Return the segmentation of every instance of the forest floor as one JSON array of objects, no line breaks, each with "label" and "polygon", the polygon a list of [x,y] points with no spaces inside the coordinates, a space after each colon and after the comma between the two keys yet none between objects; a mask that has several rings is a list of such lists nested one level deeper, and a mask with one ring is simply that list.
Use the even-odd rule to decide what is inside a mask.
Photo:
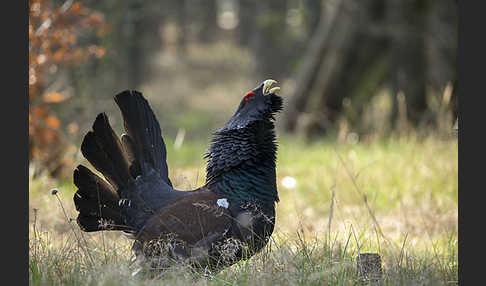
[{"label": "forest floor", "polygon": [[[441,139],[431,136],[422,139],[415,136],[396,137],[368,142],[337,143],[329,140],[322,140],[306,143],[298,139],[279,136],[277,179],[280,201],[277,206],[276,229],[268,246],[256,256],[213,275],[202,277],[183,266],[177,266],[156,278],[144,278],[132,277],[130,241],[118,232],[83,233],[75,223],[76,213],[72,199],[75,189],[71,179],[56,180],[43,176],[29,179],[29,285],[300,285],[366,285],[357,275],[356,256],[360,253],[378,253],[382,258],[383,275],[378,285],[451,285],[458,284],[458,139]],[[176,147],[173,140],[166,138],[170,176],[176,188],[189,189],[202,185],[205,178],[205,163],[201,156],[208,146],[206,140],[186,140],[180,147]],[[73,160],[87,165],[78,152]],[[52,188],[60,191],[55,195],[51,195]]]}]

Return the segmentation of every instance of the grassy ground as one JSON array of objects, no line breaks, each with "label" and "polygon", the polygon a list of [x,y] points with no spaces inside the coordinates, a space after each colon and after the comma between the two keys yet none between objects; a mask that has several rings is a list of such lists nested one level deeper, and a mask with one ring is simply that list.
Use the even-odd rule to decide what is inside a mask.
[{"label": "grassy ground", "polygon": [[[317,285],[364,285],[357,275],[356,256],[360,253],[370,252],[379,253],[383,261],[383,285],[457,285],[457,229],[458,155],[456,139],[444,140],[431,137],[422,140],[412,136],[352,144],[334,142],[329,139],[306,144],[299,139],[280,136],[277,169],[280,202],[277,207],[276,229],[268,246],[259,254],[212,276],[202,278],[180,265],[157,279],[143,279],[131,277],[130,252],[130,241],[117,232],[83,234],[74,221],[76,214],[72,199],[75,190],[71,180],[57,181],[42,176],[30,180],[30,228],[29,276],[31,285]],[[224,42],[206,47],[190,46],[187,55],[181,59],[175,56],[176,52],[166,48],[156,60],[160,66],[152,81],[139,88],[148,99],[159,119],[167,145],[171,180],[178,189],[191,189],[203,184],[205,177],[205,163],[201,156],[208,146],[208,134],[223,124],[235,109],[245,92],[258,84],[252,77],[253,60],[244,52]],[[106,111],[117,133],[121,134],[122,124],[111,94],[93,96],[80,104],[85,112],[73,112],[64,104],[65,117],[62,121],[68,124],[75,113],[79,124],[78,141],[91,126],[92,121],[98,112]],[[180,148],[175,148],[174,139],[180,127],[186,131],[186,139]],[[79,141],[69,157],[74,162],[87,164],[78,151]],[[285,99],[290,93],[292,81],[282,82],[282,95]],[[380,123],[384,112],[381,107],[372,121]],[[53,188],[59,189],[57,196],[50,195]]]},{"label": "grassy ground", "polygon": [[[347,144],[319,140],[307,146],[302,140],[279,137],[277,174],[280,199],[277,210],[276,228],[270,244],[259,254],[212,276],[202,278],[182,266],[177,266],[157,279],[131,278],[130,241],[118,233],[81,233],[72,218],[77,217],[71,197],[75,190],[71,181],[57,181],[42,177],[30,180],[30,234],[29,273],[31,285],[184,285],[192,283],[198,285],[365,285],[356,274],[356,256],[360,253],[370,252],[379,253],[383,261],[383,277],[380,283],[384,285],[457,285],[457,227],[458,161],[457,140],[404,138],[395,138],[369,143]],[[205,163],[201,158],[208,142],[184,142],[181,148],[176,149],[170,139],[167,140],[170,175],[177,188],[189,189],[203,184]],[[58,195],[50,195],[53,188],[59,189]],[[74,161],[82,162],[79,153]]]}]

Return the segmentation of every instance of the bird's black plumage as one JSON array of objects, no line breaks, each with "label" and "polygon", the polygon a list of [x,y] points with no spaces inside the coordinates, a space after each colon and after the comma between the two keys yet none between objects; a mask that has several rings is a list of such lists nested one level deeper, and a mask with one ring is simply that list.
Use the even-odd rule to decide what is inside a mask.
[{"label": "bird's black plumage", "polygon": [[148,103],[141,93],[134,91],[124,91],[114,97],[122,113],[126,133],[119,139],[109,124],[108,117],[103,113],[96,118],[92,130],[87,133],[81,146],[82,154],[104,177],[106,181],[81,165],[74,170],[74,183],[78,189],[74,196],[74,203],[79,214],[76,221],[83,231],[119,230],[129,233],[135,240],[132,248],[143,265],[162,268],[177,260],[212,270],[216,270],[252,256],[266,244],[274,229],[275,217],[275,203],[279,201],[276,183],[276,139],[274,131],[274,115],[282,109],[282,99],[269,87],[276,81],[266,81],[243,98],[235,113],[224,127],[214,132],[214,138],[205,156],[208,161],[205,185],[193,191],[179,191],[172,187],[166,161],[166,150],[158,121]]}]

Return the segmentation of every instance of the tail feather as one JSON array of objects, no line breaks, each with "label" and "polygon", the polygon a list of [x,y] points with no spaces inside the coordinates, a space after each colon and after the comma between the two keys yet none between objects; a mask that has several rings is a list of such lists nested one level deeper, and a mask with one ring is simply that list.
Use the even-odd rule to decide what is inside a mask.
[{"label": "tail feather", "polygon": [[119,107],[122,113],[125,127],[128,144],[133,152],[136,162],[139,166],[141,174],[147,174],[151,169],[155,169],[160,173],[161,177],[167,184],[172,185],[168,176],[168,169],[166,161],[166,147],[161,134],[160,126],[155,116],[146,99],[139,92],[126,90],[120,93],[115,96],[115,101]]},{"label": "tail feather", "polygon": [[112,185],[118,189],[126,185],[129,181],[133,179],[129,171],[129,163],[123,152],[121,143],[109,124],[106,114],[102,113],[97,116],[97,117],[93,125],[93,131],[88,132],[85,136],[81,146],[81,151],[84,156],[97,170],[101,172],[110,183]]},{"label": "tail feather", "polygon": [[113,187],[104,180],[95,174],[86,167],[80,164],[74,171],[73,177],[73,181],[76,187],[78,187],[77,192],[79,196],[92,199],[96,201],[100,201],[107,205],[112,206],[117,206],[120,199],[119,195]]},{"label": "tail feather", "polygon": [[92,231],[107,230],[131,230],[131,228],[125,225],[121,209],[118,204],[119,200],[119,196],[112,186],[110,185],[101,178],[80,164],[74,171],[74,183],[78,189],[73,198],[76,208],[79,213],[77,222],[81,229],[88,232]]},{"label": "tail feather", "polygon": [[136,159],[135,157],[134,144],[132,139],[126,134],[122,134],[121,139],[122,145],[124,149],[127,156],[127,159],[130,161],[128,162],[132,162]]},{"label": "tail feather", "polygon": [[140,175],[142,175],[139,163],[136,159],[135,154],[134,144],[133,141],[129,135],[125,134],[124,133],[121,137],[122,146],[123,146],[127,156],[128,161],[130,162],[130,166],[129,170],[132,177],[136,178]]}]

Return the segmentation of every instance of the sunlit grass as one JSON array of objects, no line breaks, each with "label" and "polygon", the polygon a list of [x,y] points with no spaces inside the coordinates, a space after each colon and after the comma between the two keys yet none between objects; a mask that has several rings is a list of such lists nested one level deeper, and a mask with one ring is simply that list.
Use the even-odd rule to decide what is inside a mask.
[{"label": "sunlit grass", "polygon": [[373,211],[380,215],[384,227],[389,227],[390,231],[414,233],[424,235],[423,230],[436,231],[437,223],[447,228],[457,220],[457,194],[458,190],[457,171],[457,142],[439,140],[430,138],[422,140],[411,138],[409,140],[395,139],[369,144],[335,144],[319,142],[307,146],[295,141],[284,141],[279,150],[278,177],[290,176],[296,178],[297,184],[292,190],[280,186],[279,193],[282,200],[292,204],[279,204],[280,216],[288,224],[295,220],[296,215],[300,215],[309,227],[327,223],[332,193],[335,192],[335,208],[334,219],[352,220],[356,223],[369,221],[364,200],[366,195],[367,203]]},{"label": "sunlit grass", "polygon": [[[77,217],[71,198],[75,190],[71,181],[56,181],[43,176],[30,181],[30,236],[29,267],[30,285],[186,285],[192,283],[198,285],[365,285],[357,278],[355,260],[358,253],[370,252],[379,253],[382,258],[384,274],[382,285],[440,285],[457,284],[457,204],[458,182],[457,140],[440,140],[432,137],[421,139],[413,137],[389,139],[370,143],[340,144],[330,141],[319,141],[309,144],[297,139],[283,137],[279,139],[277,170],[280,201],[278,205],[276,230],[269,245],[259,254],[247,261],[239,263],[217,274],[202,278],[180,266],[156,279],[131,277],[130,241],[116,232],[84,233],[79,230],[75,222],[68,219]],[[178,188],[188,189],[203,185],[205,163],[202,156],[209,142],[185,142],[177,150],[171,141],[166,139],[171,179]],[[295,186],[281,183],[285,176],[295,179]],[[60,190],[56,197],[49,192],[52,188]],[[67,210],[65,217],[60,204]]]}]

